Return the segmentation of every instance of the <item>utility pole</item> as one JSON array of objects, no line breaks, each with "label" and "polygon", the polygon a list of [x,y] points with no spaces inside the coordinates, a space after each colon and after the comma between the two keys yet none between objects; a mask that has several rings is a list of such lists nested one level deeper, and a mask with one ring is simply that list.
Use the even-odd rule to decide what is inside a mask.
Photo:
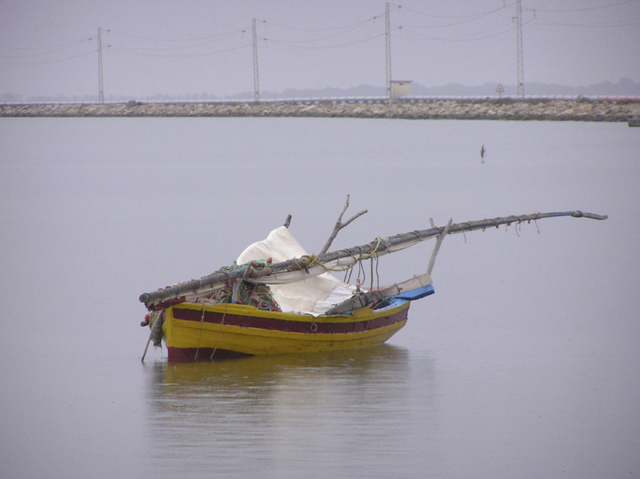
[{"label": "utility pole", "polygon": [[524,99],[525,94],[524,89],[523,55],[523,47],[522,24],[522,4],[521,0],[516,0],[516,13],[517,35],[517,97]]},{"label": "utility pole", "polygon": [[257,104],[260,101],[259,86],[258,56],[257,44],[256,25],[256,19],[254,18],[252,22],[253,46],[253,59],[254,81],[254,99]]},{"label": "utility pole", "polygon": [[391,81],[392,77],[391,70],[391,55],[390,32],[390,22],[389,3],[386,3],[385,10],[385,25],[386,47],[386,82],[387,98],[389,104],[392,100],[391,91]]},{"label": "utility pole", "polygon": [[98,63],[99,85],[99,103],[104,104],[104,96],[103,77],[102,54],[102,42],[101,29],[99,26],[98,31]]}]

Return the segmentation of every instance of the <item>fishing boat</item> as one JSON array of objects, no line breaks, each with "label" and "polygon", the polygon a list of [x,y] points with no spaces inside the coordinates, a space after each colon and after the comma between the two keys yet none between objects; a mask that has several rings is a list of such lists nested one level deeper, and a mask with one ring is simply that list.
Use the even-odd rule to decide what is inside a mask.
[{"label": "fishing boat", "polygon": [[[341,216],[328,243],[319,255],[309,255],[293,236],[286,224],[270,232],[267,238],[247,247],[234,263],[200,279],[183,282],[141,295],[139,299],[149,311],[141,325],[151,329],[142,361],[151,342],[156,346],[167,345],[169,362],[210,360],[256,355],[328,351],[367,347],[385,342],[406,324],[411,302],[434,294],[431,274],[439,248],[444,238],[449,235],[564,216],[605,220],[607,216],[577,211],[567,211],[502,217],[444,225],[422,230],[376,239],[364,245],[324,253],[338,229],[349,223],[341,224]],[[377,261],[378,257],[436,238],[426,272],[387,287],[372,284],[366,289],[357,279],[354,285],[333,275],[340,271],[347,275],[364,261]]]},{"label": "fishing boat", "polygon": [[628,121],[628,126],[631,127],[640,127],[640,115],[636,115],[634,116],[629,118]]}]

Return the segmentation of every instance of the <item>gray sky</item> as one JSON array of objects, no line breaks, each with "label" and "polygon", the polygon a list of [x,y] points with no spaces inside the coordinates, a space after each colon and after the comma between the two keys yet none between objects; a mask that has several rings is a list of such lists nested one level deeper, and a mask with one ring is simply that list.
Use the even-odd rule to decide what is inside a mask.
[{"label": "gray sky", "polygon": [[[97,29],[102,27],[104,86],[105,95],[149,96],[159,93],[229,95],[253,91],[252,19],[256,18],[260,85],[261,91],[333,87],[348,88],[363,84],[383,87],[385,83],[385,1],[326,0],[322,1],[192,0],[108,0],[0,0],[0,94],[11,92],[25,96],[98,94]],[[490,82],[516,85],[516,55],[515,0],[449,0],[445,2],[410,1],[390,4],[392,77],[398,80],[411,80],[425,86],[439,86],[454,82],[472,86]],[[640,0],[523,0],[524,82],[539,82],[581,86],[608,81],[616,84],[623,76],[640,83]]]}]

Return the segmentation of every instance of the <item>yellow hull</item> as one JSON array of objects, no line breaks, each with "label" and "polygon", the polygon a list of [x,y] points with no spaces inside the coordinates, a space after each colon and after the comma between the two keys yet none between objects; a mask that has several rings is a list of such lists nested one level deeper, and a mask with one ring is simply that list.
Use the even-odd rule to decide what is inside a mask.
[{"label": "yellow hull", "polygon": [[348,314],[315,317],[308,315],[263,311],[251,306],[230,304],[205,305],[194,303],[181,303],[166,309],[163,330],[169,353],[169,360],[193,360],[227,356],[256,355],[341,350],[365,347],[383,343],[406,324],[410,301],[398,301],[390,306],[378,311],[365,307]]}]

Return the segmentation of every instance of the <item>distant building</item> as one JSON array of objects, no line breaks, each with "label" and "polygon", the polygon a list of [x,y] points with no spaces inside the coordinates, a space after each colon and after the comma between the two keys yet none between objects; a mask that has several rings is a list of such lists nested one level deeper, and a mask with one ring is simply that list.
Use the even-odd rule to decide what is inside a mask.
[{"label": "distant building", "polygon": [[390,82],[391,94],[391,102],[396,101],[399,97],[406,96],[411,96],[411,81],[401,81],[393,80]]}]

